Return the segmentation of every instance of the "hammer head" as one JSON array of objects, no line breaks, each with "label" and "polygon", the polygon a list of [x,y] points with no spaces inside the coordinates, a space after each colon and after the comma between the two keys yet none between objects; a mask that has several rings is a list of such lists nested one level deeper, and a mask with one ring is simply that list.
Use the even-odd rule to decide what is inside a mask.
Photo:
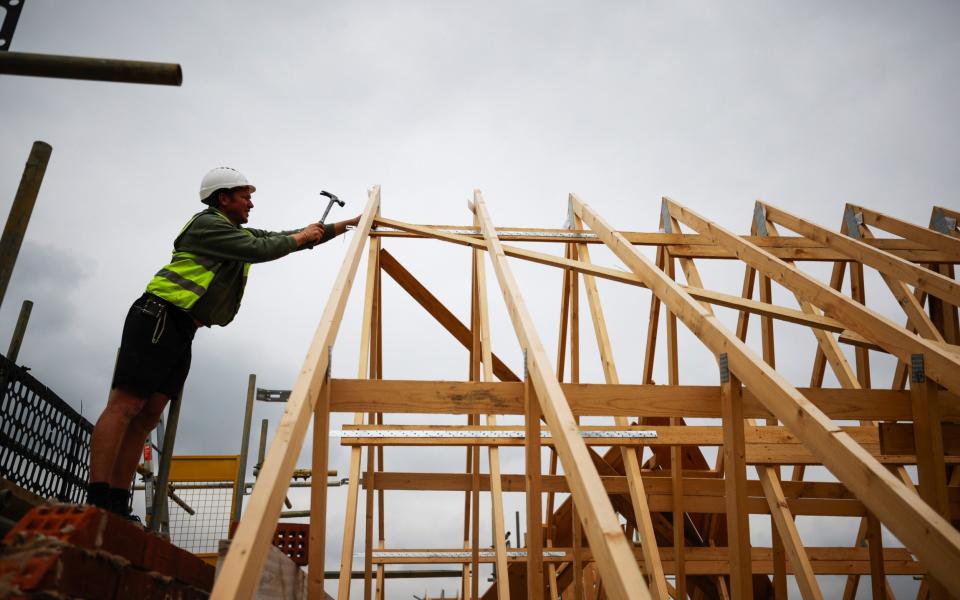
[{"label": "hammer head", "polygon": [[329,198],[333,202],[337,203],[341,207],[345,207],[345,202],[341,200],[335,195],[329,192],[325,191],[321,191],[320,194]]}]

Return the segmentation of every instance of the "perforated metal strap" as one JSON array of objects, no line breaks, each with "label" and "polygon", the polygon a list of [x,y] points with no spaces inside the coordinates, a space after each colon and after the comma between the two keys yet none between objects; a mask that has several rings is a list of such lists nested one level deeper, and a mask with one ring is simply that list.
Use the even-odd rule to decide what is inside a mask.
[{"label": "perforated metal strap", "polygon": [[[471,551],[380,551],[374,550],[371,556],[375,558],[438,558],[469,559],[473,556]],[[523,558],[528,555],[527,551],[512,550],[505,553],[508,558]],[[567,556],[565,552],[544,550],[543,557],[560,558]],[[484,550],[479,552],[480,558],[489,558],[497,556],[494,551]],[[361,558],[365,557],[365,553],[356,553],[352,556],[356,558]]]},{"label": "perforated metal strap", "polygon": [[[521,439],[526,437],[524,430],[367,430],[334,430],[329,433],[330,437],[353,438],[505,438],[512,438]],[[582,438],[634,439],[656,438],[658,432],[647,430],[589,430],[580,432]],[[544,429],[541,433],[541,438],[552,438],[551,432]]]},{"label": "perforated metal strap", "polygon": [[[578,239],[597,239],[597,234],[588,232],[538,231],[497,231],[498,238],[505,239],[520,237],[563,238]],[[457,229],[431,228],[431,231],[448,234],[470,236],[476,236],[481,234],[477,230],[465,229]],[[376,233],[410,233],[403,230],[382,226],[378,226]]]}]

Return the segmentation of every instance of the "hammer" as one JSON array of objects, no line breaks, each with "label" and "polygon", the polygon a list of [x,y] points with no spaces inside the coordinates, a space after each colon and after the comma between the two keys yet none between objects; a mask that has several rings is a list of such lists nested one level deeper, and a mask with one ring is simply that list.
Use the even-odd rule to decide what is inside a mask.
[{"label": "hammer", "polygon": [[341,200],[335,195],[329,192],[325,191],[321,191],[320,195],[327,197],[329,201],[321,219],[320,218],[319,224],[323,225],[334,203],[338,204],[341,208],[345,206],[345,202]]},{"label": "hammer", "polygon": [[[324,225],[326,219],[334,203],[338,204],[341,208],[345,206],[345,202],[339,199],[336,195],[326,191],[321,191],[320,195],[327,197],[329,201],[323,214],[319,222],[320,225]],[[312,250],[312,248],[317,244],[312,244],[307,248]]]}]

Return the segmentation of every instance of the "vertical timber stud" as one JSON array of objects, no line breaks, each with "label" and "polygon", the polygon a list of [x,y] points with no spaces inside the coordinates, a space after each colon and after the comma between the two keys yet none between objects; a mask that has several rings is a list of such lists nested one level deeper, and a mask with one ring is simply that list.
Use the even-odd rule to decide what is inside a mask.
[{"label": "vertical timber stud", "polygon": [[0,306],[2,306],[6,290],[16,263],[17,259],[52,151],[52,146],[42,141],[34,141],[29,155],[0,240]]},{"label": "vertical timber stud", "polygon": [[527,598],[531,600],[542,600],[544,589],[542,517],[541,474],[542,470],[541,459],[541,434],[539,401],[531,384],[528,366],[528,353],[524,349],[524,398],[526,433],[525,439],[526,475],[526,496],[527,530],[526,540],[527,556]]},{"label": "vertical timber stud", "polygon": [[330,381],[332,346],[328,351],[328,362],[326,374],[319,398],[314,410],[313,422],[312,474],[311,479],[309,545],[308,563],[312,566],[308,571],[308,599],[321,599],[325,596],[324,588],[326,511],[327,505],[327,485],[326,476],[329,459]]},{"label": "vertical timber stud", "polygon": [[865,517],[866,523],[866,537],[870,558],[872,596],[874,600],[882,600],[886,599],[886,580],[884,572],[884,564],[882,540],[882,536],[880,522],[873,514],[868,512]]},{"label": "vertical timber stud", "polygon": [[550,360],[533,325],[533,320],[519,291],[519,287],[511,271],[482,197],[477,193],[474,206],[504,299],[520,344],[527,349],[531,379],[538,403],[548,425],[576,505],[584,526],[607,596],[615,600],[628,598],[642,600],[651,598],[629,544],[621,528],[609,498],[580,433],[569,404],[550,365]]},{"label": "vertical timber stud", "polygon": [[253,596],[268,551],[271,544],[286,492],[325,378],[329,361],[329,348],[334,344],[364,243],[366,242],[380,203],[380,191],[378,185],[369,191],[369,198],[337,276],[331,288],[328,300],[299,375],[293,387],[278,428],[251,495],[245,519],[240,522],[211,594],[211,600],[245,600]]},{"label": "vertical timber stud", "polygon": [[[947,494],[942,428],[939,414],[938,391],[938,384],[925,376],[923,355],[917,354],[912,356],[910,389],[913,417],[913,424],[920,497],[943,517],[949,518],[950,512]],[[931,598],[935,600],[952,597],[946,592],[948,588],[932,577],[928,580]]]},{"label": "vertical timber stud", "polygon": [[[497,600],[510,600],[509,570],[506,553],[506,536],[500,467],[499,450],[498,446],[490,446],[488,450],[488,463],[490,475],[490,494],[495,553]],[[479,319],[480,341],[483,381],[488,382],[494,381],[494,366],[490,332],[485,267],[485,253],[475,248],[476,264],[477,311]],[[496,425],[496,415],[491,414],[486,416],[486,425],[491,426]],[[473,225],[479,227],[478,217],[474,214]]]},{"label": "vertical timber stud", "polygon": [[[350,595],[351,577],[356,530],[357,510],[360,478],[361,446],[351,447],[348,488],[345,512],[338,592],[337,598],[347,600]],[[373,329],[373,322],[375,310],[377,278],[379,267],[381,238],[371,238],[368,250],[368,257],[364,296],[364,303],[361,324],[360,342],[357,379],[371,378],[370,360],[372,355]],[[354,413],[353,424],[358,425],[363,423],[363,412]]]},{"label": "vertical timber stud", "polygon": [[[621,454],[632,506],[641,540],[645,569],[649,579],[652,597],[659,600],[666,600],[668,596],[667,583],[662,564],[641,472],[642,449],[631,447],[621,447]],[[595,278],[584,274],[584,285],[606,384],[615,385],[620,383]],[[578,255],[581,261],[590,262],[589,250],[585,244],[578,244]],[[629,427],[629,420],[626,416],[615,417],[615,426],[620,427]],[[677,445],[671,448],[671,457],[675,454],[677,463],[681,462],[681,453]],[[681,509],[679,520],[679,531],[682,539],[684,518]],[[683,560],[682,544],[674,564],[681,564]],[[682,498],[682,487],[680,493],[674,491],[675,507],[681,504],[675,499]],[[578,229],[582,229],[582,223],[579,217],[574,217]],[[676,359],[671,364],[673,368],[672,373],[676,377]],[[679,589],[684,587],[681,583]]]},{"label": "vertical timber stud", "polygon": [[752,583],[752,565],[748,507],[746,501],[746,475],[743,409],[742,404],[742,386],[740,381],[729,369],[727,353],[721,353],[719,357],[721,385],[721,409],[723,421],[724,453],[724,475],[731,585],[733,598],[753,598]]}]

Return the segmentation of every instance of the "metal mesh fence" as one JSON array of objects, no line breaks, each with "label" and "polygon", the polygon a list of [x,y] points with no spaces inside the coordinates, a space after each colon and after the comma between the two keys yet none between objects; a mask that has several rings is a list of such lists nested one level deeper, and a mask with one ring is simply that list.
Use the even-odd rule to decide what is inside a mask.
[{"label": "metal mesh fence", "polygon": [[26,369],[17,365],[0,355],[0,464],[0,476],[42,497],[77,503],[84,501],[89,469],[90,438],[94,426],[51,390],[28,373]]},{"label": "metal mesh fence", "polygon": [[233,486],[223,487],[223,482],[191,482],[188,488],[178,488],[175,482],[171,482],[174,494],[196,512],[192,516],[185,509],[173,500],[168,498],[169,529],[171,542],[184,549],[194,553],[217,553],[219,540],[228,538],[231,513]]}]

